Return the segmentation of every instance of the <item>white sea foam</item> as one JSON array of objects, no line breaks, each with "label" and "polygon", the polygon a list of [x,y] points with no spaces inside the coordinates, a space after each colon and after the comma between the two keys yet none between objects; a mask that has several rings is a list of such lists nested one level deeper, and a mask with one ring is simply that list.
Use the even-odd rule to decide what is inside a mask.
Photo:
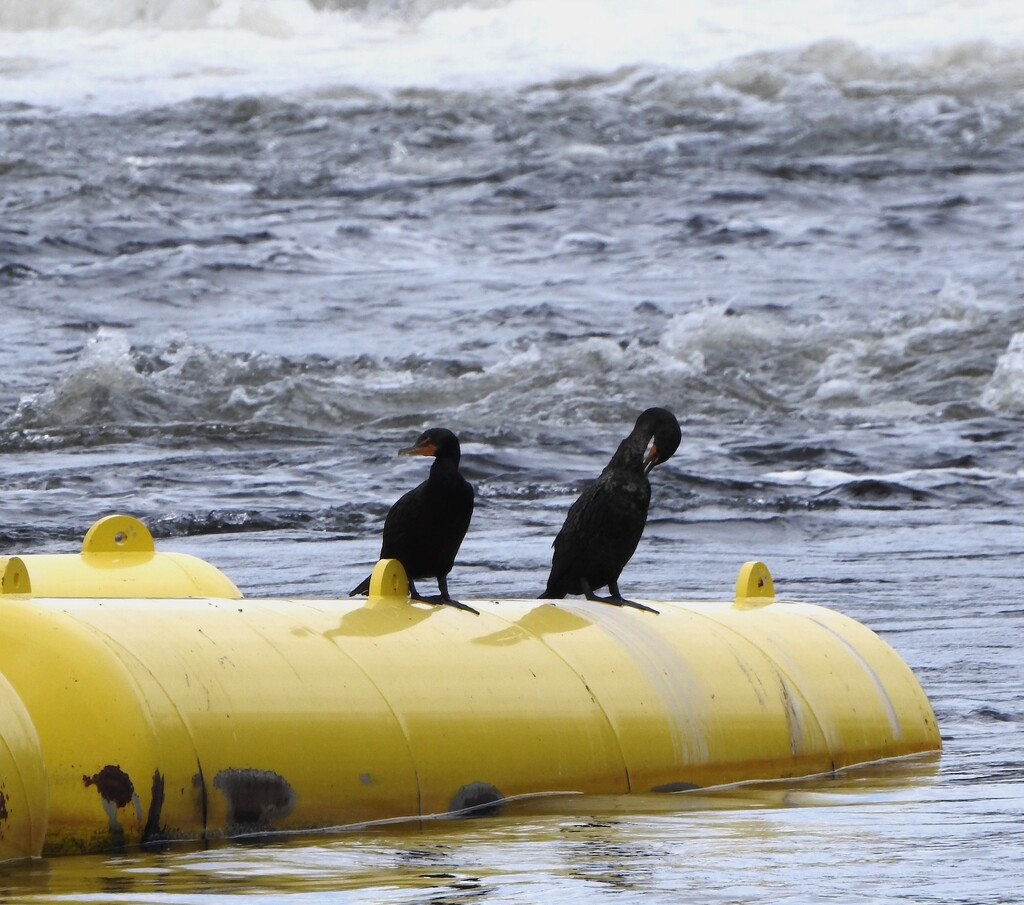
[{"label": "white sea foam", "polygon": [[787,485],[800,485],[818,488],[829,488],[862,478],[863,476],[840,470],[823,468],[812,468],[807,470],[795,469],[766,473],[761,476],[765,480]]},{"label": "white sea foam", "polygon": [[973,468],[948,468],[912,469],[898,472],[858,473],[826,468],[810,468],[767,472],[760,476],[763,480],[786,486],[813,488],[824,490],[856,482],[875,481],[922,489],[937,489],[952,482],[966,478],[989,479],[1002,476],[983,469]]},{"label": "white sea foam", "polygon": [[[0,101],[63,106],[119,107],[169,102],[196,96],[326,90],[352,85],[382,90],[405,87],[467,88],[518,85],[640,65],[690,71],[717,66],[747,54],[801,47],[837,38],[868,53],[934,61],[934,65],[1001,65],[988,59],[992,46],[1024,47],[1024,20],[1017,0],[904,0],[900,2],[837,0],[787,0],[775,5],[747,0],[695,0],[684,5],[667,0],[648,0],[625,7],[617,0],[479,0],[475,2],[379,0],[359,8],[318,8],[304,0],[6,0],[0,7]],[[862,55],[829,53],[828,66],[856,66]]]},{"label": "white sea foam", "polygon": [[997,412],[1009,414],[1024,414],[1024,333],[1016,333],[1010,340],[1006,352],[1000,356],[993,374],[983,391],[981,397],[982,404]]}]

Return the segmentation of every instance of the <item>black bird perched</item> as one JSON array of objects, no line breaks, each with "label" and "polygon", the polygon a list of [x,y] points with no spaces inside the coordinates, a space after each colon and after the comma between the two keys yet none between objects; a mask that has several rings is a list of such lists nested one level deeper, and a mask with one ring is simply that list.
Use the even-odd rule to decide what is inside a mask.
[{"label": "black bird perched", "polygon": [[[401,449],[398,454],[431,456],[435,459],[427,479],[394,502],[385,519],[380,558],[394,558],[401,562],[408,576],[411,597],[425,602],[446,604],[478,614],[477,610],[450,598],[446,579],[470,524],[474,506],[474,488],[459,472],[461,453],[459,440],[452,431],[442,428],[431,428],[421,434],[412,447]],[[415,588],[414,579],[436,578],[440,594],[437,598],[423,598]],[[369,592],[370,576],[350,592],[350,596]]]},{"label": "black bird perched", "polygon": [[[551,570],[542,598],[562,598],[569,594],[584,594],[588,599],[657,612],[646,606],[623,598],[618,587],[619,575],[634,553],[646,524],[650,498],[649,472],[674,454],[680,442],[681,432],[676,417],[666,409],[655,407],[642,412],[631,432],[622,442],[597,480],[585,489],[570,509],[563,525],[553,543],[554,551]],[[597,597],[595,590],[608,585],[610,597]]]}]

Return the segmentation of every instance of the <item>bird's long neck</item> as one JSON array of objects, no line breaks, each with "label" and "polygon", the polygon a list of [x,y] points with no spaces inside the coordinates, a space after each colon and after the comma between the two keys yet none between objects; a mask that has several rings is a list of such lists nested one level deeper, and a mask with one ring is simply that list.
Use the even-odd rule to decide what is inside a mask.
[{"label": "bird's long neck", "polygon": [[623,440],[609,462],[607,469],[621,469],[643,473],[643,462],[650,437],[646,432],[635,430]]},{"label": "bird's long neck", "polygon": [[438,455],[431,466],[430,475],[430,480],[449,480],[459,475],[460,452],[454,451],[442,455]]}]

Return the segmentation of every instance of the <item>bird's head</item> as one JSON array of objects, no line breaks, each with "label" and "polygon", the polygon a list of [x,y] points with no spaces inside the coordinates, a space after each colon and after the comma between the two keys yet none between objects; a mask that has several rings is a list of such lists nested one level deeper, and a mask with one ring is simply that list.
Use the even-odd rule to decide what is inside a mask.
[{"label": "bird's head", "polygon": [[412,446],[399,450],[398,455],[403,456],[417,455],[439,457],[453,457],[458,458],[460,454],[460,446],[458,438],[453,432],[444,428],[430,428],[421,434]]},{"label": "bird's head", "polygon": [[669,459],[676,452],[681,440],[681,431],[677,420],[671,412],[663,408],[654,407],[648,409],[638,418],[637,425],[643,424],[648,431],[652,441],[644,460],[644,472],[649,473],[653,468]]}]

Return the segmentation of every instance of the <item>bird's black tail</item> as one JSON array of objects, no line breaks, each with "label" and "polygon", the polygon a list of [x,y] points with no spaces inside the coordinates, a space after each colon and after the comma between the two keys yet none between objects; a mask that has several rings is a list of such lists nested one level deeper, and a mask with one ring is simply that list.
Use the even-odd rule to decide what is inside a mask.
[{"label": "bird's black tail", "polygon": [[349,596],[351,597],[368,594],[371,577],[369,574],[362,582],[349,592]]}]

